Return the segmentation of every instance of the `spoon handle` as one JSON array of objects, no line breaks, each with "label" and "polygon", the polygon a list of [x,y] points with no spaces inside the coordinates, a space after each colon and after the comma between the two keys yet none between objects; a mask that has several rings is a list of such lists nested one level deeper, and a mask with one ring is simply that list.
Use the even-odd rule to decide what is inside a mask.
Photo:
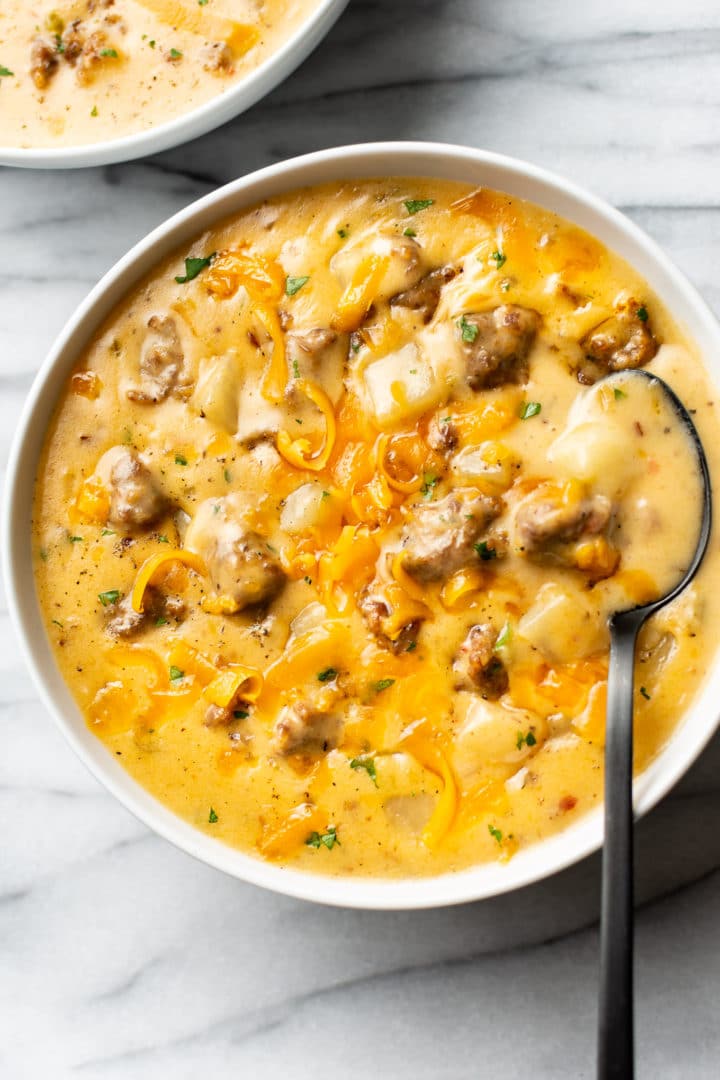
[{"label": "spoon handle", "polygon": [[602,874],[598,1057],[597,1080],[632,1080],[634,1075],[633,964],[633,818],[632,795],[634,653],[639,623],[635,620],[623,620],[621,616],[611,622],[611,640],[608,688],[605,755],[605,829]]}]

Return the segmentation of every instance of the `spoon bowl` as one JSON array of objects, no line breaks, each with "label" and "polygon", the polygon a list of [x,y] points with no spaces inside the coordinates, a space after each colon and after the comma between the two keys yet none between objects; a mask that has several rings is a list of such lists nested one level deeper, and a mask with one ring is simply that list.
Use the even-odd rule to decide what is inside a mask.
[{"label": "spoon bowl", "polygon": [[[605,836],[603,853],[602,876],[598,1058],[598,1080],[631,1080],[634,1073],[633,973],[633,807],[632,803],[634,666],[637,635],[647,618],[673,600],[686,588],[700,567],[708,545],[712,521],[711,481],[705,452],[689,412],[668,384],[647,370],[621,373],[624,384],[629,378],[646,380],[660,387],[690,439],[697,463],[703,495],[696,546],[688,567],[675,584],[655,600],[616,611],[610,618],[610,661],[609,665],[605,753]],[[602,381],[610,384],[619,377],[612,373]]]}]

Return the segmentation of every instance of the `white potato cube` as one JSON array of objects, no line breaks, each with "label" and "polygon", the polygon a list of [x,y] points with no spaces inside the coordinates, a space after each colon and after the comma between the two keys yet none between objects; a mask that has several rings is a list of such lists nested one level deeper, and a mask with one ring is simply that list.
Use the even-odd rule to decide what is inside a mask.
[{"label": "white potato cube", "polygon": [[371,364],[364,370],[364,381],[369,395],[372,412],[379,427],[384,428],[395,426],[418,416],[441,400],[444,393],[444,385],[436,380],[430,368],[413,342]]},{"label": "white potato cube", "polygon": [[340,524],[342,509],[336,496],[316,483],[310,482],[300,486],[287,496],[281,513],[280,524],[282,529],[291,534],[299,534],[317,528]]},{"label": "white potato cube", "polygon": [[202,361],[193,397],[193,404],[200,413],[229,433],[234,433],[237,427],[238,403],[240,388],[240,374],[238,358],[232,350],[224,355],[209,357]]},{"label": "white potato cube", "polygon": [[548,583],[541,587],[534,602],[518,622],[517,633],[537,649],[551,662],[568,663],[588,656],[608,647],[608,630],[605,619],[580,591],[570,586]]}]

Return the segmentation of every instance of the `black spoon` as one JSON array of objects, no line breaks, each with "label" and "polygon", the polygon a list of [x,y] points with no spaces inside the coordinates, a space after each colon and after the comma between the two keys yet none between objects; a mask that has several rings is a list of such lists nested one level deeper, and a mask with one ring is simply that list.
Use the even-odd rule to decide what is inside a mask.
[{"label": "black spoon", "polygon": [[[698,470],[702,480],[704,496],[698,539],[693,557],[683,577],[668,593],[651,603],[616,612],[611,616],[605,755],[605,829],[602,874],[598,1051],[598,1080],[632,1080],[634,1075],[633,962],[633,820],[632,797],[634,659],[637,634],[646,619],[677,596],[688,585],[700,566],[709,540],[712,512],[709,470],[703,447],[690,415],[672,389],[655,375],[639,369],[622,373],[622,378],[644,378],[660,386],[689,435],[697,455]],[[615,376],[609,375],[605,381],[612,381]]]}]

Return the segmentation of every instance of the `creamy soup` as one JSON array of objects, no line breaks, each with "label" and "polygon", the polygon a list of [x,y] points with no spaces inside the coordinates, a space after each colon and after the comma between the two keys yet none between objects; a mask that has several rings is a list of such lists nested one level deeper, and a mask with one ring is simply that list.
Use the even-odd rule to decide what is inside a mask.
[{"label": "creamy soup", "polygon": [[32,2],[5,0],[0,5],[0,146],[28,148],[73,146],[113,139],[147,129],[178,117],[232,88],[280,47],[318,7],[318,0],[126,0],[78,0],[72,3]]},{"label": "creamy soup", "polygon": [[[641,277],[594,238],[545,210],[493,191],[444,182],[399,178],[319,187],[273,199],[234,217],[162,263],[119,306],[78,359],[49,432],[37,481],[33,539],[38,591],[58,664],[93,732],[141,785],[197,828],[257,856],[321,873],[389,876],[431,874],[500,859],[573,823],[601,800],[609,613],[657,597],[680,578],[697,541],[701,494],[693,448],[659,386],[630,369],[642,367],[666,379],[691,409],[717,471],[714,390],[695,351]],[[718,555],[715,544],[694,584],[644,627],[637,654],[636,770],[644,769],[680,721],[712,659],[718,628]]]}]

